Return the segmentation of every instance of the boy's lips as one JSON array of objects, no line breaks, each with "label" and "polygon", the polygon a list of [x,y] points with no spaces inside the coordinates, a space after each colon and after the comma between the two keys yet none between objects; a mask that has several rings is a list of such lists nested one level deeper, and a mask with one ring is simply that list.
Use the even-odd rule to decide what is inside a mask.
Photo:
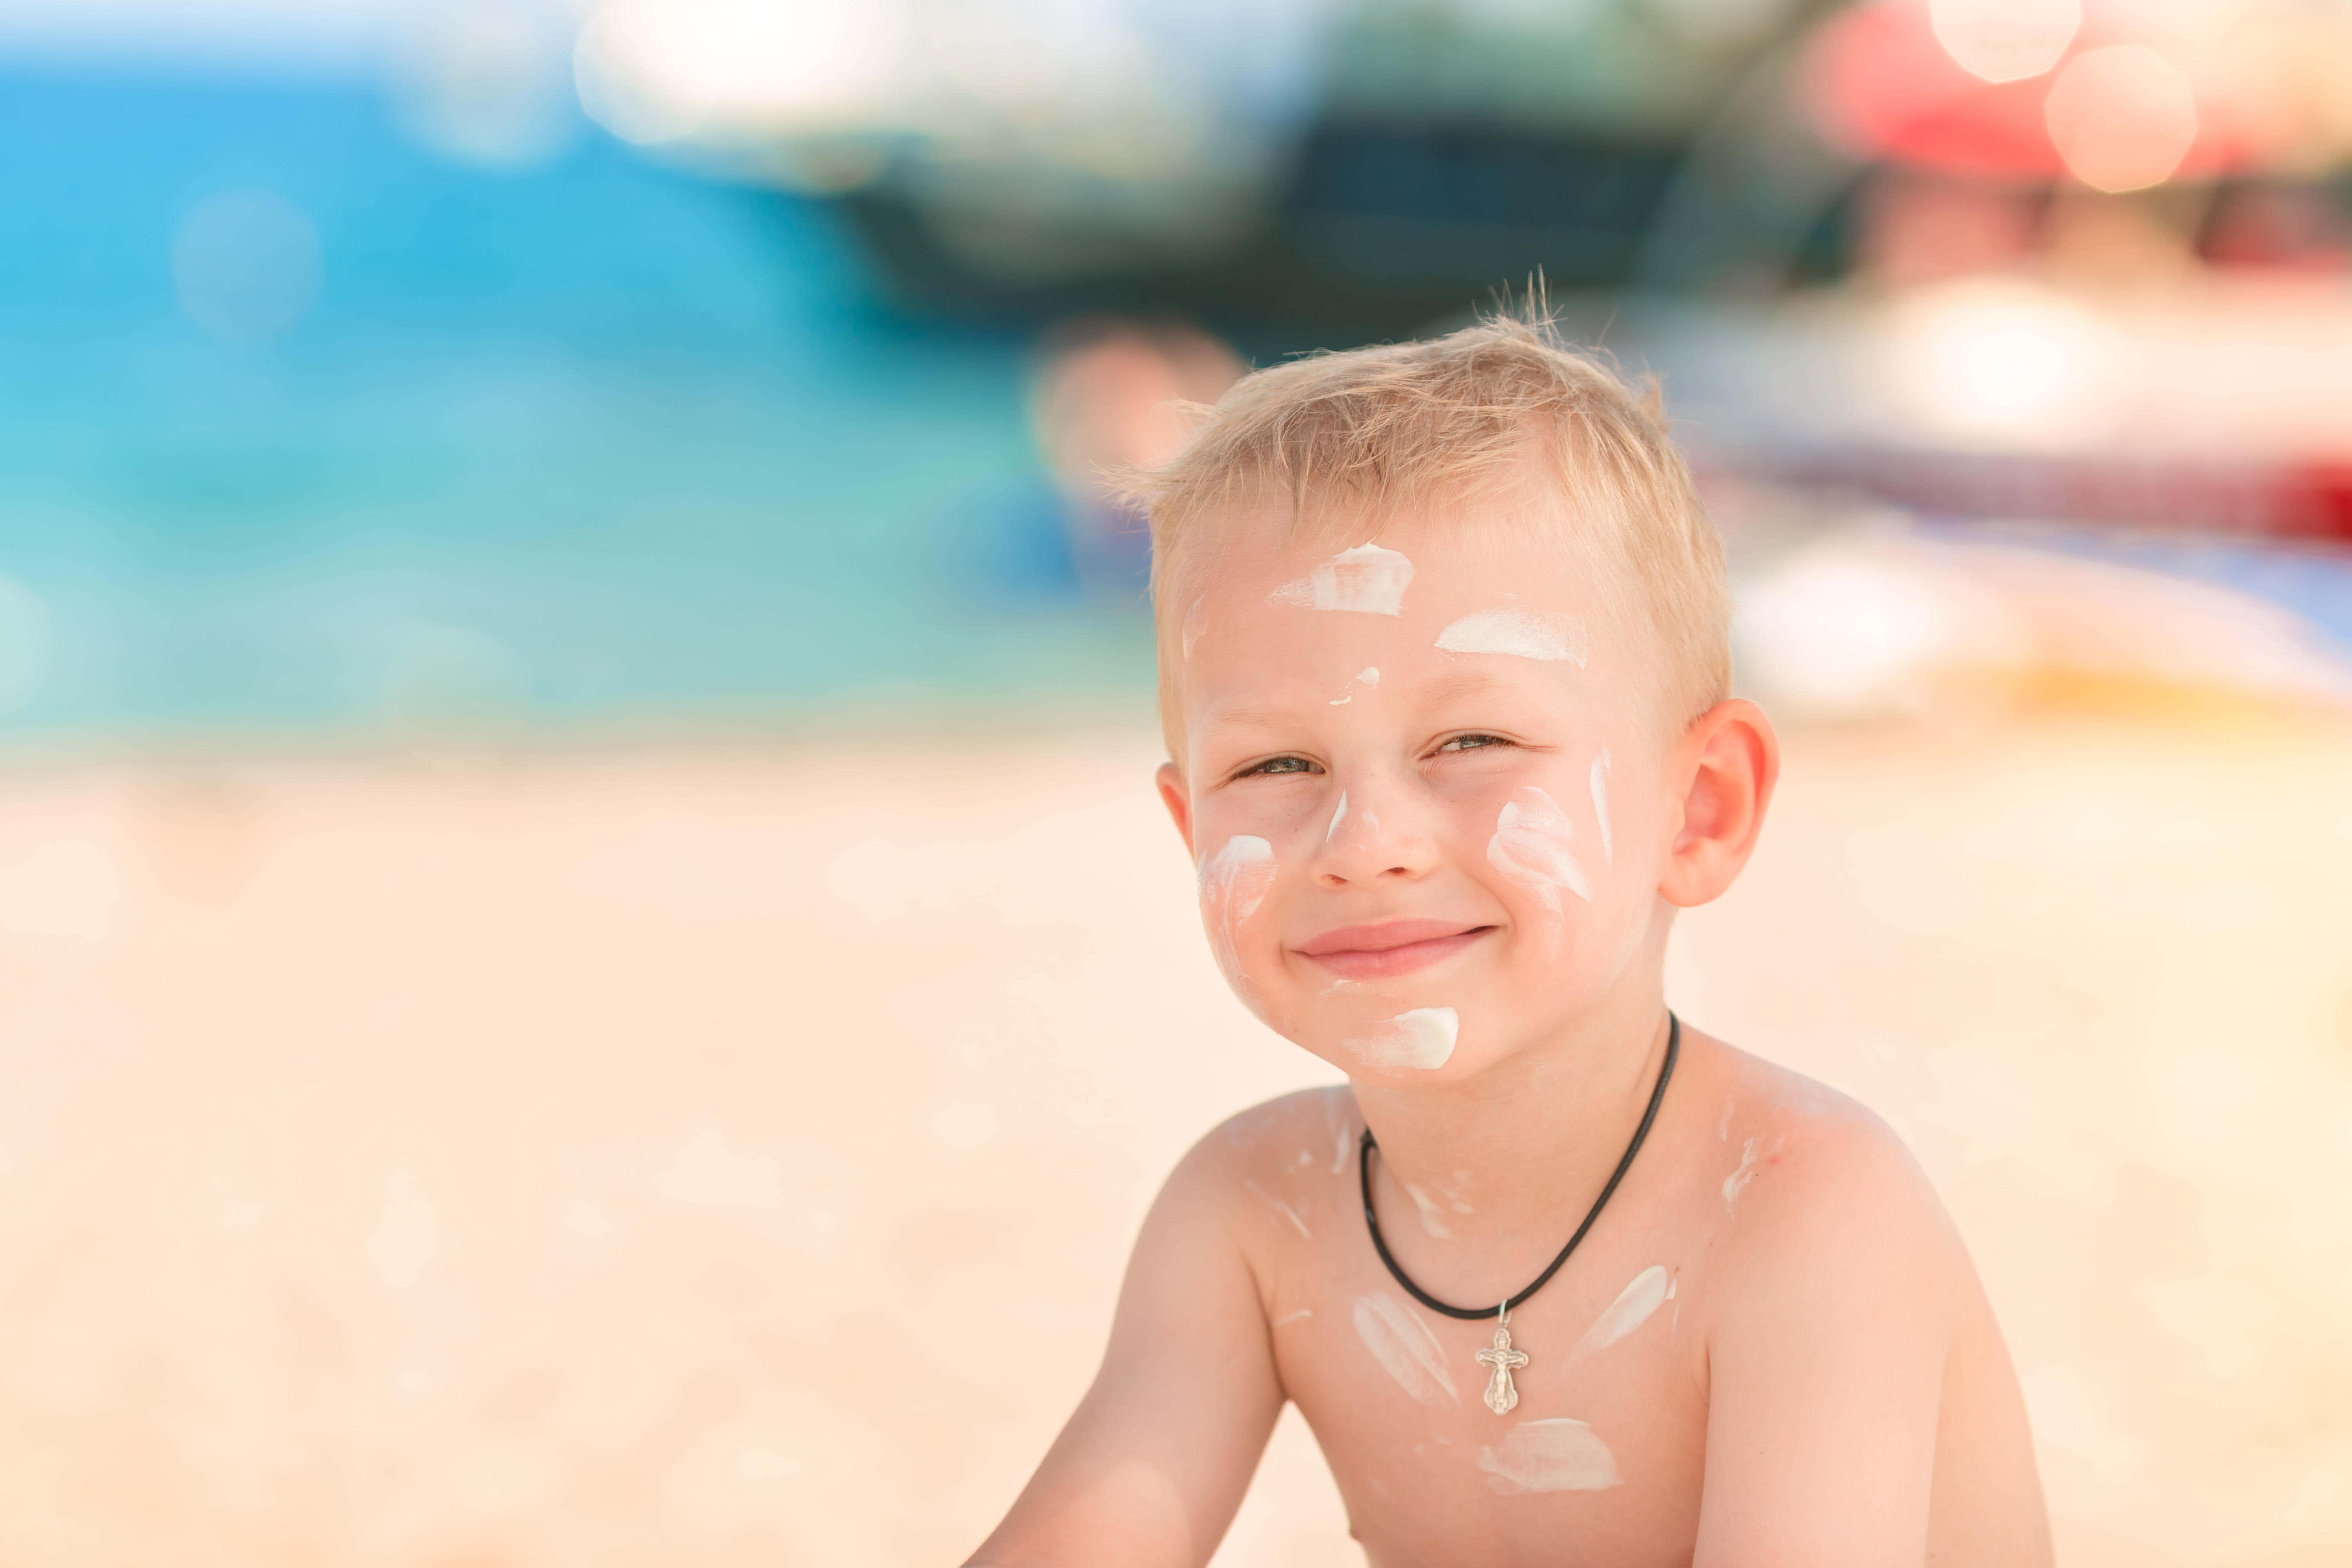
[{"label": "boy's lips", "polygon": [[1392,921],[1336,928],[1296,946],[1295,951],[1349,980],[1390,977],[1415,971],[1454,954],[1496,928],[1490,925],[1466,925],[1461,922],[1420,920]]}]

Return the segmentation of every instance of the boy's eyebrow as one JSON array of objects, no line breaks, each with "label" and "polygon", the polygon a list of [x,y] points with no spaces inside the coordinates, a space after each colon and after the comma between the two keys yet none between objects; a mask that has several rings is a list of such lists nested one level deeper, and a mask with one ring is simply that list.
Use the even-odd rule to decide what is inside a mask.
[{"label": "boy's eyebrow", "polygon": [[1430,682],[1421,694],[1426,701],[1440,704],[1460,698],[1478,696],[1508,683],[1498,679],[1492,670],[1471,666],[1453,671]]},{"label": "boy's eyebrow", "polygon": [[1202,728],[1215,724],[1244,728],[1278,728],[1293,720],[1295,712],[1277,707],[1255,704],[1228,707],[1209,706],[1196,716],[1194,722]]}]

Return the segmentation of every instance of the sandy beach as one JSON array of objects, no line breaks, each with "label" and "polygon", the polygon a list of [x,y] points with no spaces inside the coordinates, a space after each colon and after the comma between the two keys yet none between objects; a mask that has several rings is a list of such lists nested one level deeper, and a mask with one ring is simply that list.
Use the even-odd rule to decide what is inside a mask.
[{"label": "sandy beach", "polygon": [[[1158,741],[1142,728],[720,745],[206,756],[18,764],[0,793],[0,1560],[76,1564],[953,1564],[994,1522],[1091,1374],[1132,1227],[1185,1144],[1235,1108],[1331,1074],[1247,1018],[1213,974],[1193,915],[1190,869],[1148,786]],[[1692,1021],[1860,1097],[1907,1137],[1969,1240],[2021,1368],[2069,1568],[2315,1568],[2352,1559],[2352,731],[2229,713],[1797,731],[1762,853],[1730,898],[1684,921],[1668,977]],[[1359,1561],[1310,1441],[1287,1417],[1219,1563],[1306,1568]]]}]

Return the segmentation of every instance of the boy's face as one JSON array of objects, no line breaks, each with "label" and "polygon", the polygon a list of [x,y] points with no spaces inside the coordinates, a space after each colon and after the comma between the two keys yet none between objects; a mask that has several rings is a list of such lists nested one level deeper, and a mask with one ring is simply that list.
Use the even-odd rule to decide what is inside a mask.
[{"label": "boy's face", "polygon": [[1465,1076],[1569,1025],[1627,974],[1659,910],[1659,872],[1672,834],[1653,682],[1643,668],[1655,645],[1617,632],[1581,555],[1522,527],[1448,540],[1435,529],[1405,531],[1338,554],[1271,543],[1225,555],[1174,637],[1187,755],[1160,783],[1200,866],[1202,916],[1220,964],[1239,995],[1271,1026],[1352,1076],[1416,1080]]}]

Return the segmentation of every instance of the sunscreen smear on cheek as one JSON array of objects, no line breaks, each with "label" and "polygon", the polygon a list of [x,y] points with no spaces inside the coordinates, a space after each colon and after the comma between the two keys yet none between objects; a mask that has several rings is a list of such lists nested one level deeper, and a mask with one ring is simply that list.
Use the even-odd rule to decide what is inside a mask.
[{"label": "sunscreen smear on cheek", "polygon": [[1253,835],[1234,835],[1198,868],[1202,914],[1213,952],[1221,972],[1242,1000],[1255,1009],[1259,1004],[1240,963],[1237,938],[1239,928],[1255,912],[1271,889],[1279,869],[1270,842]]},{"label": "sunscreen smear on cheek", "polygon": [[1572,849],[1573,824],[1545,790],[1529,785],[1518,792],[1519,797],[1502,805],[1487,850],[1488,860],[1501,872],[1534,890],[1549,910],[1559,911],[1562,906],[1559,891],[1564,889],[1589,901],[1592,897],[1590,879]]},{"label": "sunscreen smear on cheek", "polygon": [[1598,829],[1606,862],[1613,866],[1613,844],[1606,784],[1612,768],[1612,761],[1608,749],[1602,748],[1591,765],[1590,776],[1590,789]]},{"label": "sunscreen smear on cheek", "polygon": [[1199,873],[1202,897],[1229,923],[1238,923],[1253,914],[1271,888],[1277,868],[1269,841],[1255,836],[1238,834],[1228,838],[1216,854],[1202,862]]}]

